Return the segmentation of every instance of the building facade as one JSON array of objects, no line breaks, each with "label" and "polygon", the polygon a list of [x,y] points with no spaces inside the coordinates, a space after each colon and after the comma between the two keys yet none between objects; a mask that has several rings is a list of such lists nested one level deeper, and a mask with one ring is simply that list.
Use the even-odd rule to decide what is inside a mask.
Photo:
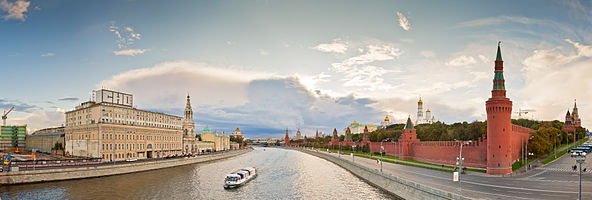
[{"label": "building facade", "polygon": [[25,148],[26,146],[26,141],[27,129],[26,125],[22,125],[24,126],[1,126],[0,129],[0,150],[5,150],[15,148]]},{"label": "building facade", "polygon": [[52,153],[52,149],[58,145],[64,148],[65,142],[65,136],[64,132],[48,132],[44,133],[38,133],[26,136],[26,145],[27,143],[26,149],[30,151],[34,151],[35,150],[39,152],[50,153]]},{"label": "building facade", "polygon": [[354,121],[354,122],[344,129],[344,133],[348,128],[352,134],[357,134],[364,133],[364,129],[367,128],[369,131],[370,132],[376,131],[377,130],[379,126],[370,124],[361,124],[356,121]]},{"label": "building facade", "polygon": [[222,151],[229,150],[230,148],[230,138],[228,135],[216,133],[217,132],[213,132],[207,127],[206,126],[203,130],[201,135],[202,141],[206,141],[213,142],[214,144],[214,151]]},{"label": "building facade", "polygon": [[182,154],[183,146],[183,130],[182,117],[172,115],[133,108],[132,95],[108,90],[102,89],[96,92],[94,101],[85,102],[71,111],[65,113],[66,122],[65,129],[65,135],[66,145],[65,150],[67,155],[86,157],[101,158],[105,160],[121,160],[133,158],[141,159],[146,158],[151,158]]}]

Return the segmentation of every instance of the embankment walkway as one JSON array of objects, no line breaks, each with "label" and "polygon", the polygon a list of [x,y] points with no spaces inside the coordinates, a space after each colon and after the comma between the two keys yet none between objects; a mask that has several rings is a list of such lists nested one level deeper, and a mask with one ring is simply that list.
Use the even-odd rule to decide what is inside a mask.
[{"label": "embankment walkway", "polygon": [[[331,162],[349,171],[372,185],[399,197],[406,199],[469,199],[465,197],[460,198],[457,194],[433,188],[410,180],[397,177],[387,173],[382,173],[363,164],[360,164],[347,159],[343,159],[328,153],[314,150],[308,150],[293,148],[288,148],[296,150],[322,158]],[[371,160],[369,159],[357,157],[356,159],[362,159]]]},{"label": "embankment walkway", "polygon": [[214,154],[210,154],[194,157],[159,160],[144,162],[132,162],[120,164],[108,165],[102,165],[68,168],[48,169],[44,170],[26,171],[4,172],[0,173],[0,185],[20,184],[53,181],[90,178],[115,175],[139,172],[166,168],[179,166],[206,162],[218,160],[232,157],[247,153],[253,150],[251,147],[246,149]]}]

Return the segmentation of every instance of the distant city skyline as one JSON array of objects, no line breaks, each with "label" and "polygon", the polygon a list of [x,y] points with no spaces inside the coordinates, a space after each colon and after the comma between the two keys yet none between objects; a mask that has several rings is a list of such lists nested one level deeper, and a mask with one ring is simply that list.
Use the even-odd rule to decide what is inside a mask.
[{"label": "distant city skyline", "polygon": [[387,113],[393,123],[404,123],[409,115],[416,116],[418,97],[424,101],[424,111],[429,109],[438,120],[448,123],[486,119],[484,103],[490,95],[495,54],[498,40],[502,46],[507,94],[513,101],[513,110],[534,109],[525,117],[540,120],[564,120],[566,111],[572,108],[576,98],[583,127],[591,125],[587,113],[592,113],[592,105],[587,100],[592,98],[592,6],[590,1],[549,1],[545,2],[509,1],[480,2],[466,1],[445,2],[351,1],[192,1],[172,3],[159,1],[107,1],[93,2],[0,0],[0,61],[2,93],[0,97],[0,110],[16,107],[7,120],[9,124],[26,124],[32,130],[62,125],[65,120],[64,113],[90,98],[93,90],[105,88],[133,94],[135,107],[181,116],[185,107],[186,95],[190,94],[198,133],[205,127],[229,133],[238,127],[250,137],[283,137],[286,128],[311,136],[317,131],[331,134],[333,127],[340,131],[354,121],[379,124]]}]

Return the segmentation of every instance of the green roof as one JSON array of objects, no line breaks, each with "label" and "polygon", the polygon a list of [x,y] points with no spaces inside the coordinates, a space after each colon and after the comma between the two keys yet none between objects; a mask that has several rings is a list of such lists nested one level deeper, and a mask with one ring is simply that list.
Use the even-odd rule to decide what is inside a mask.
[{"label": "green roof", "polygon": [[411,121],[410,117],[409,116],[406,124],[406,125],[404,129],[415,129],[412,122]]}]

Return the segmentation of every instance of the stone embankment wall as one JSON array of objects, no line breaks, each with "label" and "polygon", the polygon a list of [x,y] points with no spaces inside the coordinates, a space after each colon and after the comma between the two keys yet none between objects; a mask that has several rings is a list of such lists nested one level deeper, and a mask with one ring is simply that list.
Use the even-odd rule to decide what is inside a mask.
[{"label": "stone embankment wall", "polygon": [[136,162],[132,162],[124,164],[92,166],[86,167],[53,169],[30,171],[4,172],[0,173],[0,185],[19,184],[40,182],[66,180],[98,177],[115,175],[153,170],[179,166],[223,159],[239,155],[252,151],[249,147],[248,149],[229,152],[216,154],[204,155],[192,158],[172,159],[154,161]]},{"label": "stone embankment wall", "polygon": [[[459,199],[458,195],[418,184],[412,181],[402,179],[381,173],[377,170],[368,168],[344,159],[340,159],[324,153],[306,150],[298,150],[324,159],[325,159],[347,170],[356,176],[364,180],[370,184],[401,198],[408,199]],[[463,200],[468,198],[462,197]]]}]

